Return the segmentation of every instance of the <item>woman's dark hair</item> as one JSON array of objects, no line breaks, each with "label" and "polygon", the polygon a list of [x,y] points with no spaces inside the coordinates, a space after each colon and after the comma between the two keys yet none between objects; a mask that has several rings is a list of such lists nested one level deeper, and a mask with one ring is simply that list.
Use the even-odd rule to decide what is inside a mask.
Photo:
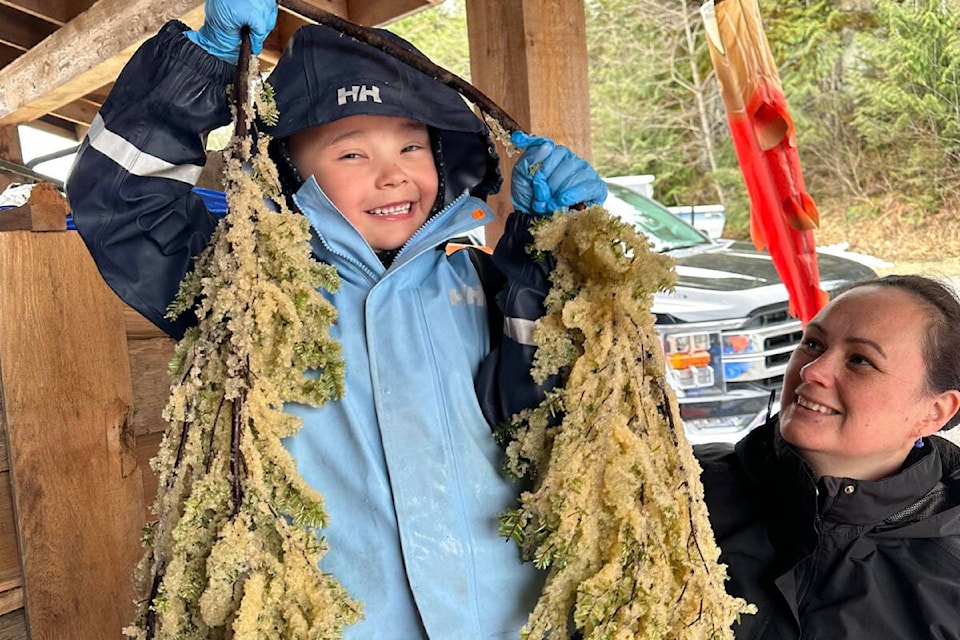
[{"label": "woman's dark hair", "polygon": [[[908,292],[932,310],[927,317],[928,325],[922,345],[925,360],[927,364],[927,385],[930,391],[937,393],[949,390],[960,390],[960,302],[951,286],[934,278],[918,275],[889,275],[881,278],[875,278],[857,282],[847,287],[843,291],[868,286],[893,287]],[[943,429],[950,429],[960,422],[960,411],[944,425]]]}]

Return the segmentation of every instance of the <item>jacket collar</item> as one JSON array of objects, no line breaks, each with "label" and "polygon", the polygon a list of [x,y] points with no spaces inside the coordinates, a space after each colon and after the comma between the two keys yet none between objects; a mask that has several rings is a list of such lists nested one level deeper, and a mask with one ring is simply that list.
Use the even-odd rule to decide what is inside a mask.
[{"label": "jacket collar", "polygon": [[881,522],[911,506],[928,493],[939,483],[942,473],[940,458],[933,447],[925,448],[921,457],[895,475],[875,481],[870,481],[824,476],[819,481],[822,506],[821,515],[826,520],[861,525],[868,525]]},{"label": "jacket collar", "polygon": [[956,477],[960,472],[954,466],[960,455],[958,448],[941,438],[927,438],[929,446],[911,455],[901,471],[894,475],[877,481],[868,481],[826,476],[817,481],[811,468],[780,434],[778,415],[746,436],[737,446],[737,451],[744,467],[755,482],[770,483],[770,498],[777,498],[775,504],[784,504],[783,516],[797,525],[811,522],[818,513],[824,520],[862,526],[876,525],[909,508],[936,488],[941,481],[950,482],[951,472],[954,477],[952,484],[960,485]]}]

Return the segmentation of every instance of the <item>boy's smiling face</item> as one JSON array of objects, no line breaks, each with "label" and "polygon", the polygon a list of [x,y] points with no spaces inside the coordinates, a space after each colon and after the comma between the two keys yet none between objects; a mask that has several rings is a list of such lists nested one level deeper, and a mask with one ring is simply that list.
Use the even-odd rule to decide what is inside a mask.
[{"label": "boy's smiling face", "polygon": [[427,126],[408,119],[384,116],[356,115],[314,127],[290,136],[287,140],[288,151],[302,177],[314,176],[321,189],[357,229],[375,251],[390,250],[400,248],[427,219],[437,197],[438,177]]}]

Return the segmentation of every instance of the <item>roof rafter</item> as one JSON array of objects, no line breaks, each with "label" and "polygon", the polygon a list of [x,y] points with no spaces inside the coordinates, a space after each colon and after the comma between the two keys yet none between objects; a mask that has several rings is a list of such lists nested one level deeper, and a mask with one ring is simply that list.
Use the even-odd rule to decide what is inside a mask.
[{"label": "roof rafter", "polygon": [[0,99],[0,125],[28,122],[59,108],[113,80],[137,47],[171,18],[181,18],[197,27],[203,18],[203,0],[100,0],[0,71],[0,86],[5,87]]}]

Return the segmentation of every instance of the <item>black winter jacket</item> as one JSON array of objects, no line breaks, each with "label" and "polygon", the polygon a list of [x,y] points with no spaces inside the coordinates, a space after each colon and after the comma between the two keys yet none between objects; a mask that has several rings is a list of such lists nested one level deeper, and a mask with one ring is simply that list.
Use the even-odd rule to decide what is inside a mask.
[{"label": "black winter jacket", "polygon": [[717,444],[694,447],[703,468],[702,478],[711,521],[729,574],[728,591],[758,606],[758,615],[744,616],[734,630],[737,640],[960,640],[960,448],[937,436],[925,439],[926,447],[913,450],[898,475],[874,482],[824,476],[817,482],[810,468],[780,435],[776,416],[733,447]]}]

